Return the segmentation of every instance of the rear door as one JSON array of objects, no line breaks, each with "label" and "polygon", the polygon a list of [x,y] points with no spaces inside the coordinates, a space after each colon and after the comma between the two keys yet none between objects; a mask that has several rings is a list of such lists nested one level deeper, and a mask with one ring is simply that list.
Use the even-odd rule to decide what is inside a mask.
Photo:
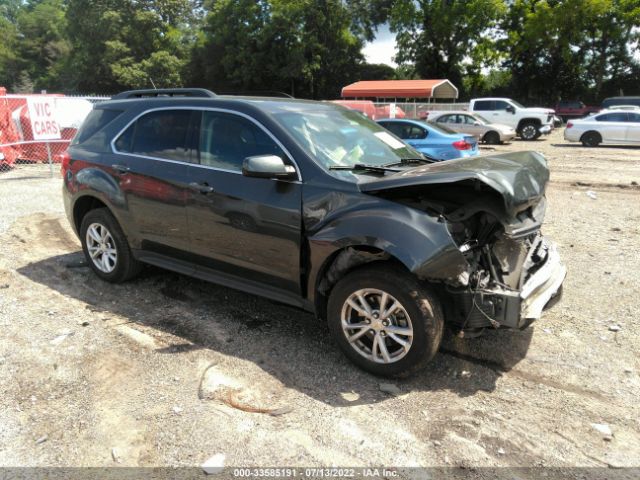
[{"label": "rear door", "polygon": [[640,144],[640,113],[628,112],[628,123],[626,133],[626,141],[633,143]]},{"label": "rear door", "polygon": [[627,139],[628,116],[627,112],[620,111],[622,112],[613,112],[600,115],[595,118],[597,125],[597,130],[602,137],[604,142],[617,143],[625,143]]},{"label": "rear door", "polygon": [[198,141],[197,163],[188,166],[189,183],[198,191],[187,207],[192,251],[199,257],[199,270],[204,273],[222,273],[244,278],[249,285],[254,281],[289,293],[300,294],[301,202],[301,182],[246,177],[242,175],[242,163],[249,156],[274,154],[292,163],[288,154],[268,131],[249,117],[237,112],[206,110],[201,113]]},{"label": "rear door", "polygon": [[138,232],[144,249],[167,255],[178,256],[189,249],[190,242],[185,208],[190,194],[187,179],[188,165],[193,153],[190,145],[194,123],[198,118],[192,110],[184,109],[161,109],[145,113],[129,125],[113,143],[114,154],[112,164],[113,174],[119,181],[129,215]]}]

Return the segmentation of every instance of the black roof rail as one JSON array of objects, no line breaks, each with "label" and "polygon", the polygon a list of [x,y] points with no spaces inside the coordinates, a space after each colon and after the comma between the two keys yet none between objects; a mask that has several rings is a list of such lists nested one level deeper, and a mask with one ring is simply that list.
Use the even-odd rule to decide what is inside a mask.
[{"label": "black roof rail", "polygon": [[256,96],[267,97],[288,98],[295,99],[292,95],[280,91],[266,90],[255,90],[251,91],[237,91],[221,92],[220,95],[243,96]]},{"label": "black roof rail", "polygon": [[151,89],[131,90],[119,93],[111,98],[115,100],[149,97],[188,97],[211,98],[216,97],[215,93],[211,92],[210,90],[198,88],[170,88],[166,89]]}]

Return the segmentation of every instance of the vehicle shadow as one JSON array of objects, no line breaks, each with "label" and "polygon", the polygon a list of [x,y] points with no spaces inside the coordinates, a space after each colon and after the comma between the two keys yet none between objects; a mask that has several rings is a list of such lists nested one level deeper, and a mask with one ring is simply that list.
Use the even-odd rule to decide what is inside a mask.
[{"label": "vehicle shadow", "polygon": [[[179,354],[193,350],[204,349],[249,361],[290,388],[334,406],[348,406],[377,403],[390,397],[380,389],[380,384],[391,382],[398,386],[401,392],[449,390],[462,397],[472,395],[478,391],[493,391],[500,376],[514,367],[526,355],[532,336],[532,329],[521,331],[493,331],[477,339],[461,339],[446,334],[441,350],[425,370],[407,379],[391,381],[365,373],[349,362],[335,346],[325,325],[308,313],[261,298],[152,267],[146,268],[139,278],[125,284],[113,285],[98,279],[85,263],[82,252],[78,251],[34,262],[18,269],[19,273],[62,294],[86,303],[89,316],[94,311],[96,315],[115,314],[137,324],[146,325],[179,337],[182,341],[154,350],[158,354]],[[345,392],[355,392],[359,398],[355,401],[347,401],[341,396]]]}]

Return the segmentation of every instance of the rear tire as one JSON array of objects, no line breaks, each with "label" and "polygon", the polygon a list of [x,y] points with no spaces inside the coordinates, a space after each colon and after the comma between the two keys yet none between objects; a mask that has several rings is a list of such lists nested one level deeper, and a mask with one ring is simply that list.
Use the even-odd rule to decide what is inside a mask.
[{"label": "rear tire", "polygon": [[484,143],[494,145],[502,143],[500,139],[500,136],[498,132],[494,131],[488,131],[484,136]]},{"label": "rear tire", "polygon": [[520,137],[524,140],[529,141],[535,140],[541,136],[541,134],[538,129],[538,125],[533,122],[526,122],[521,125],[519,132]]},{"label": "rear tire", "polygon": [[585,133],[581,138],[581,141],[584,147],[596,147],[602,142],[602,138],[599,133],[594,131],[590,131]]},{"label": "rear tire", "polygon": [[113,283],[120,283],[132,278],[140,272],[142,264],[133,257],[125,235],[118,223],[108,209],[100,208],[89,211],[82,219],[80,231],[80,237],[84,254],[89,265],[97,276],[106,281]]},{"label": "rear tire", "polygon": [[329,328],[333,338],[346,356],[361,368],[376,375],[388,377],[404,377],[424,367],[436,354],[442,339],[444,320],[439,301],[431,290],[411,275],[389,265],[373,265],[360,268],[346,275],[334,287],[329,298],[327,314]]}]

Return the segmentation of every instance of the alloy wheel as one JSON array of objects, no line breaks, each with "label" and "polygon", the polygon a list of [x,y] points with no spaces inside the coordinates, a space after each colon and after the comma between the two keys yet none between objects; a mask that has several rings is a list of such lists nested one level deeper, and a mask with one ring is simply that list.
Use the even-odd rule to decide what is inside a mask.
[{"label": "alloy wheel", "polygon": [[376,363],[390,364],[398,361],[407,355],[413,342],[413,329],[411,320],[406,310],[398,300],[386,292],[378,289],[360,289],[351,294],[344,303],[341,312],[341,324],[344,335],[352,348],[365,358]]},{"label": "alloy wheel", "polygon": [[89,255],[94,264],[101,272],[110,273],[115,269],[117,261],[117,250],[112,236],[108,229],[103,225],[99,223],[91,223],[86,232],[86,244]]}]

